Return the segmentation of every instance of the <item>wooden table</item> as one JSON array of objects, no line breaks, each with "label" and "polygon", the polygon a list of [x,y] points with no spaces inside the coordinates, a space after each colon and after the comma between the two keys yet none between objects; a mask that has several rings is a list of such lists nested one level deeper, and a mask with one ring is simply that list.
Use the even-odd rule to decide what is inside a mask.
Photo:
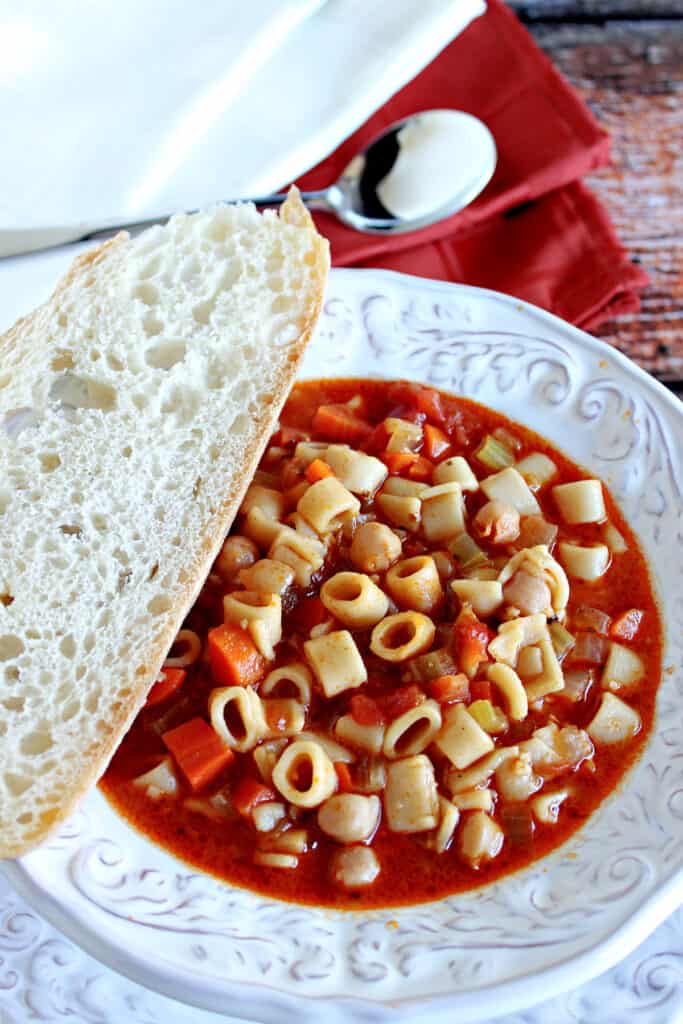
[{"label": "wooden table", "polygon": [[586,179],[605,205],[631,258],[641,263],[652,279],[639,313],[620,316],[595,331],[683,395],[683,0],[510,0],[538,43],[584,98],[612,139],[612,164]]}]

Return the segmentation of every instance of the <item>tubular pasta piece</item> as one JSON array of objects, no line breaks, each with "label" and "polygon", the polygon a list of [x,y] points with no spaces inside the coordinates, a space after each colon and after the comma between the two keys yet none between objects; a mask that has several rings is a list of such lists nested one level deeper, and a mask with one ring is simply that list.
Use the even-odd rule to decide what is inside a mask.
[{"label": "tubular pasta piece", "polygon": [[393,832],[406,833],[426,831],[436,828],[438,821],[438,797],[432,762],[426,755],[420,754],[391,762],[387,769],[387,784],[384,793],[384,805],[388,828]]},{"label": "tubular pasta piece", "polygon": [[[322,747],[318,743],[299,739],[289,745],[280,757],[273,771],[272,781],[285,800],[299,807],[310,808],[317,807],[337,790],[337,777],[333,763]],[[304,777],[310,780],[305,788],[299,788],[297,775],[305,765]]]},{"label": "tubular pasta piece", "polygon": [[223,597],[224,621],[247,630],[260,653],[268,660],[273,660],[275,656],[274,646],[282,639],[282,603],[279,594],[266,594],[250,591],[238,591]]},{"label": "tubular pasta piece", "polygon": [[610,559],[610,553],[606,545],[598,544],[587,546],[579,545],[560,540],[558,547],[560,556],[568,574],[575,578],[590,582],[594,581],[602,577],[607,570]]},{"label": "tubular pasta piece", "polygon": [[356,451],[345,445],[333,444],[328,446],[322,458],[333,471],[335,475],[346,488],[352,493],[366,497],[376,492],[379,487],[383,484],[387,476],[387,469],[383,462],[376,458],[365,453]]},{"label": "tubular pasta piece", "polygon": [[200,638],[194,631],[187,629],[182,629],[178,634],[174,643],[174,647],[179,646],[182,648],[181,653],[170,657],[167,657],[164,662],[164,667],[168,668],[175,667],[186,667],[195,663],[200,657],[202,650],[202,646]]},{"label": "tubular pasta piece", "polygon": [[500,583],[504,586],[519,569],[542,580],[549,586],[551,597],[551,607],[543,610],[544,614],[550,617],[560,617],[564,615],[569,597],[569,586],[566,574],[562,567],[550,554],[546,545],[538,545],[531,548],[525,548],[514,555],[507,563],[498,576]]},{"label": "tubular pasta piece", "polygon": [[325,553],[325,547],[320,541],[306,536],[290,527],[279,524],[278,530],[272,541],[268,554],[269,558],[284,563],[293,569],[296,583],[300,586],[306,587],[310,586],[312,575],[323,565]]},{"label": "tubular pasta piece", "polygon": [[372,631],[370,649],[377,656],[388,662],[399,663],[422,653],[431,646],[435,633],[435,626],[431,619],[419,612],[408,611],[388,616],[376,625]]},{"label": "tubular pasta piece", "polygon": [[502,584],[497,580],[459,579],[451,582],[450,586],[462,604],[469,604],[477,615],[485,617],[497,610],[503,602]]},{"label": "tubular pasta piece", "polygon": [[418,497],[399,496],[384,492],[376,497],[376,502],[382,512],[391,523],[397,526],[402,527],[410,532],[416,532],[420,526],[421,516],[421,503]]},{"label": "tubular pasta piece", "polygon": [[509,467],[483,479],[480,484],[482,490],[488,498],[506,502],[516,508],[521,516],[537,515],[541,512],[539,504],[521,474],[515,468]]},{"label": "tubular pasta piece", "polygon": [[429,555],[419,555],[398,562],[387,571],[385,577],[385,585],[391,596],[399,607],[429,614],[442,601],[443,595],[442,585],[434,559]]},{"label": "tubular pasta piece", "polygon": [[282,494],[276,490],[253,483],[248,489],[240,509],[241,513],[248,516],[253,509],[258,508],[269,520],[280,520],[284,512],[284,499]]},{"label": "tubular pasta piece", "polygon": [[441,728],[442,723],[441,708],[435,700],[427,700],[419,705],[410,709],[392,721],[386,729],[383,747],[384,756],[391,760],[421,753],[432,741]]},{"label": "tubular pasta piece", "polygon": [[305,656],[313,671],[326,697],[330,698],[348,689],[356,688],[367,681],[367,670],[352,635],[346,630],[340,630],[306,641],[303,646]]},{"label": "tubular pasta piece", "polygon": [[275,740],[269,740],[260,744],[251,752],[262,779],[266,785],[270,785],[272,781],[272,771],[280,755],[287,745],[287,740],[283,738]]},{"label": "tubular pasta piece", "polygon": [[434,485],[453,482],[459,484],[463,491],[476,492],[479,488],[479,482],[468,463],[462,456],[454,456],[443,461],[433,468],[432,480]]},{"label": "tubular pasta piece", "polygon": [[494,794],[492,790],[487,788],[483,789],[480,788],[453,794],[451,799],[455,807],[460,811],[480,810],[488,813],[493,811],[494,807]]},{"label": "tubular pasta piece", "polygon": [[496,749],[474,766],[464,771],[450,770],[446,779],[446,785],[449,791],[453,794],[465,792],[471,789],[487,785],[494,772],[506,759],[517,756],[521,747],[517,745],[507,747],[501,747]]},{"label": "tubular pasta piece", "polygon": [[373,626],[386,615],[389,605],[387,596],[366,574],[347,571],[334,574],[321,588],[320,597],[327,610],[344,625],[356,629],[365,629]]},{"label": "tubular pasta piece", "polygon": [[424,491],[428,489],[428,485],[420,482],[411,480],[396,476],[389,476],[382,489],[380,496],[402,497],[419,498]]},{"label": "tubular pasta piece", "polygon": [[589,479],[554,486],[552,490],[553,497],[565,522],[572,525],[602,522],[606,517],[606,513],[602,483],[596,479]]},{"label": "tubular pasta piece", "polygon": [[155,800],[167,795],[175,795],[179,789],[171,757],[166,756],[151,770],[133,779],[133,785],[146,790],[148,797]]},{"label": "tubular pasta piece", "polygon": [[515,667],[519,651],[523,647],[537,643],[542,640],[550,640],[545,615],[539,613],[530,616],[522,617],[503,623],[499,626],[497,636],[489,643],[488,651],[493,659]]},{"label": "tubular pasta piece", "polygon": [[[211,724],[215,732],[232,750],[242,753],[252,750],[256,744],[269,732],[260,698],[251,686],[232,686],[214,689],[209,696],[209,709]],[[240,735],[235,735],[228,726],[226,719],[226,710],[231,703],[239,716],[241,727],[239,731]]]},{"label": "tubular pasta piece", "polygon": [[540,675],[526,684],[525,688],[528,701],[533,702],[552,693],[558,692],[564,689],[564,678],[562,669],[551,641],[543,640],[538,643],[542,665],[542,671]]},{"label": "tubular pasta piece", "polygon": [[351,763],[356,760],[356,755],[346,747],[336,742],[328,736],[310,731],[305,731],[300,734],[300,739],[319,744],[333,762]]},{"label": "tubular pasta piece", "polygon": [[335,724],[334,731],[338,738],[356,748],[375,754],[380,753],[384,741],[385,727],[383,723],[372,725],[361,725],[349,714],[340,717]]},{"label": "tubular pasta piece", "polygon": [[301,704],[306,705],[310,704],[311,698],[312,676],[306,665],[301,662],[294,662],[287,665],[279,667],[268,674],[260,685],[260,694],[264,697],[278,697],[277,690],[287,683],[293,684],[297,691],[297,698]]},{"label": "tubular pasta piece", "polygon": [[433,542],[449,539],[465,530],[465,509],[462,491],[460,484],[453,482],[434,485],[420,494],[421,505],[422,527],[424,534],[428,541]]},{"label": "tubular pasta piece", "polygon": [[281,523],[266,516],[260,508],[255,507],[247,515],[241,527],[243,533],[257,544],[261,549],[266,550],[272,545],[275,538],[283,527]]},{"label": "tubular pasta piece", "polygon": [[451,843],[460,818],[460,812],[456,806],[450,801],[440,795],[438,799],[439,803],[440,820],[437,830],[433,838],[433,847],[437,853],[444,853],[449,847]]},{"label": "tubular pasta piece", "polygon": [[503,697],[507,714],[514,721],[522,721],[528,715],[528,697],[521,680],[512,667],[499,663],[488,666],[487,677],[496,687]]},{"label": "tubular pasta piece", "polygon": [[434,740],[435,745],[449,760],[457,768],[461,770],[467,768],[485,754],[492,750],[494,746],[492,739],[478,724],[462,704],[457,704],[450,707],[444,712],[442,729]]},{"label": "tubular pasta piece", "polygon": [[341,526],[347,519],[355,517],[360,511],[360,502],[335,476],[329,476],[312,484],[298,501],[297,510],[310,525],[322,536],[334,531]]},{"label": "tubular pasta piece", "polygon": [[266,851],[256,850],[253,855],[253,861],[256,865],[270,868],[295,869],[298,865],[298,856]]}]

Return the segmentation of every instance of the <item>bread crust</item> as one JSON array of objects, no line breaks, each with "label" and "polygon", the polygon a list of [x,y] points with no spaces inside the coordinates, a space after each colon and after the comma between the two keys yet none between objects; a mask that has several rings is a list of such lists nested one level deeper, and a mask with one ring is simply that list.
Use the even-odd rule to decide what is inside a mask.
[{"label": "bread crust", "polygon": [[[280,211],[280,217],[284,222],[310,232],[315,258],[311,272],[316,281],[313,302],[299,338],[290,345],[287,365],[276,385],[272,400],[262,407],[255,440],[244,452],[244,461],[235,477],[231,493],[224,498],[202,542],[203,557],[197,563],[180,600],[176,602],[169,620],[149,649],[146,663],[137,669],[137,677],[130,696],[124,699],[122,709],[110,718],[108,731],[86,763],[82,763],[77,786],[63,798],[57,808],[52,808],[41,816],[39,833],[28,840],[12,842],[0,834],[0,860],[20,857],[41,844],[59,828],[105,771],[117,747],[141,708],[162,667],[165,658],[186,616],[198,596],[225,537],[236,515],[293,383],[301,359],[314,330],[322,308],[326,280],[330,262],[328,243],[318,232],[296,188],[292,187]],[[12,344],[27,326],[32,327],[43,311],[53,305],[62,293],[112,250],[127,243],[129,236],[122,232],[98,247],[78,256],[45,304],[17,322],[0,340],[0,349]]]}]

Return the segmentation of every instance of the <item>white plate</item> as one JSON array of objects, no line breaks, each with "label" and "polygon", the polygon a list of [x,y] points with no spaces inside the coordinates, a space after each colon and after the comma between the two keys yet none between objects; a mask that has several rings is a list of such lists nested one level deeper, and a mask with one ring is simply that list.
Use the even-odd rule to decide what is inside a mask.
[{"label": "white plate", "polygon": [[622,790],[606,802],[578,837],[543,861],[479,891],[412,908],[346,914],[289,905],[229,887],[189,869],[129,828],[96,791],[57,840],[7,868],[10,881],[52,922],[96,956],[145,985],[198,1006],[275,1024],[291,1012],[301,1021],[374,1022],[456,1019],[461,1022],[487,1019],[548,998],[605,970],[641,941],[683,898],[683,675],[683,532],[681,528],[681,406],[660,386],[616,352],[547,314],[498,293],[372,271],[333,271],[322,321],[305,360],[305,375],[408,377],[473,397],[534,428],[606,480],[645,547],[660,594],[666,595],[666,667],[658,701],[657,730]]},{"label": "white plate", "polygon": [[218,201],[273,192],[320,161],[419,71],[484,8],[484,0],[394,0],[376,5],[365,0],[203,0],[189,4],[182,0],[142,4],[137,0],[71,0],[57,12],[38,0],[0,7],[0,119],[4,156],[0,165],[0,252],[3,231],[139,219]]}]

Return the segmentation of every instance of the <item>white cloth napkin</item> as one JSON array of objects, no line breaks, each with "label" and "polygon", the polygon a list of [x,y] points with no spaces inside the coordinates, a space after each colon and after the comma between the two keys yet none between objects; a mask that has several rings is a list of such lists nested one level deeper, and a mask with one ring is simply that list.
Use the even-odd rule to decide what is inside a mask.
[{"label": "white cloth napkin", "polygon": [[485,7],[483,0],[395,0],[377,5],[363,0],[172,0],[73,0],[59,5],[37,0],[0,0],[0,123],[2,127],[2,159],[0,163],[0,231],[134,219],[276,189],[318,161],[419,70]]}]

